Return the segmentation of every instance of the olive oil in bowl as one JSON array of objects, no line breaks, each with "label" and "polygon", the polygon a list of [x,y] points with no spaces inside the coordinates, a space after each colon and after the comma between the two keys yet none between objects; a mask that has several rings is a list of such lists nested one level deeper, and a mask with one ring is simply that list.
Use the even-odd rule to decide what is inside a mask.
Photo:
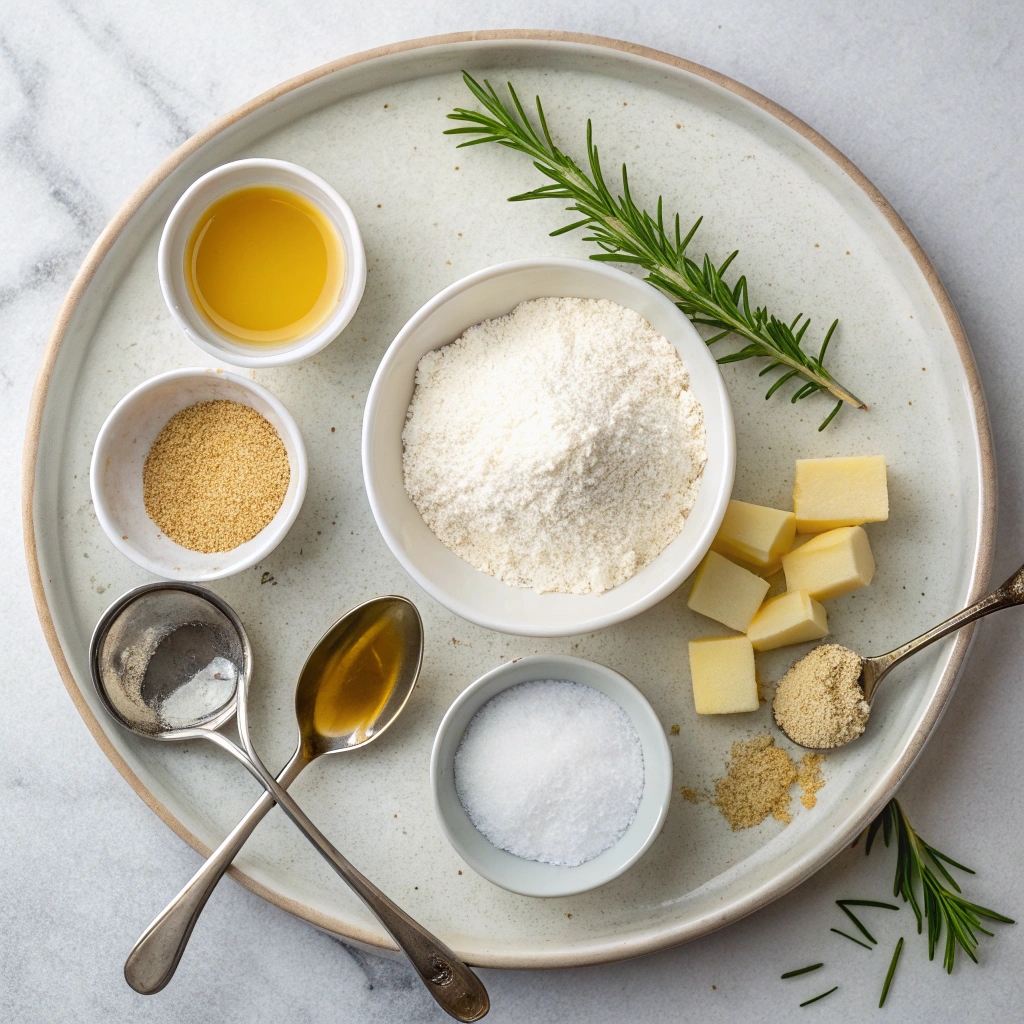
[{"label": "olive oil in bowl", "polygon": [[191,300],[211,328],[230,340],[252,346],[283,346],[311,335],[326,322],[340,299],[345,277],[345,251],[336,227],[317,205],[298,193],[272,184],[240,188],[219,197],[202,212],[189,235],[184,254],[184,276]]}]

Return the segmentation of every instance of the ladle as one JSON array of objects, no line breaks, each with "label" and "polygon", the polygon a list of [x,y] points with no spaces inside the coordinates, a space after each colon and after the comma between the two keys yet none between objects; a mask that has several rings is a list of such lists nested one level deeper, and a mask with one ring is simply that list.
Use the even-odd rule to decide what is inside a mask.
[{"label": "ladle", "polygon": [[[205,902],[246,838],[276,802],[364,902],[407,955],[434,999],[457,1020],[476,1021],[486,1014],[490,1003],[482,983],[451,950],[407,915],[341,855],[285,791],[302,769],[321,754],[355,749],[377,738],[401,712],[415,684],[422,658],[422,624],[415,606],[403,597],[381,597],[357,606],[336,622],[315,647],[303,667],[295,693],[300,736],[295,753],[275,781],[260,760],[248,735],[247,692],[253,658],[245,629],[231,608],[213,593],[185,582],[144,585],[123,595],[102,615],[89,646],[92,676],[101,701],[119,723],[136,733],[161,741],[207,740],[234,756],[257,778],[267,791],[192,880],[143,934],[125,963],[125,978],[136,991],[148,995],[165,987],[174,972]],[[374,713],[341,732],[328,687],[343,691],[346,671],[356,679],[371,655],[382,659],[392,687]],[[241,747],[219,731],[236,714]]]},{"label": "ladle", "polygon": [[[882,680],[898,665],[924,648],[988,614],[1024,603],[1024,565],[996,590],[940,623],[923,634],[903,645],[883,655],[864,658],[859,681],[868,705],[872,702]],[[794,743],[801,744],[786,733]]]}]

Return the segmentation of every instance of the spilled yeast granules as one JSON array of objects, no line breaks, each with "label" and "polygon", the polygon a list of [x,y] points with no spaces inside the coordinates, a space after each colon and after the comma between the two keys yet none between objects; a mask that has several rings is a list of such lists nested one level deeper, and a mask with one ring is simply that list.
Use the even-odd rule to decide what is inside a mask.
[{"label": "spilled yeast granules", "polygon": [[797,779],[797,768],[786,752],[776,747],[774,738],[766,732],[748,741],[738,741],[733,743],[726,777],[715,780],[715,803],[734,831],[751,827],[760,823],[770,814],[778,820],[787,823],[791,821],[788,789]]},{"label": "spilled yeast granules", "polygon": [[272,424],[255,410],[232,400],[201,401],[174,414],[161,430],[147,454],[143,470],[143,497],[146,511],[166,536],[189,550],[206,553],[228,551],[253,538],[272,521],[283,503],[290,479],[290,466],[286,448]]},{"label": "spilled yeast granules", "polygon": [[733,743],[726,777],[715,780],[714,803],[736,832],[757,825],[770,816],[787,824],[791,821],[789,788],[796,782],[803,791],[801,802],[808,810],[815,805],[817,792],[825,783],[820,770],[824,757],[819,754],[805,754],[798,766],[785,751],[775,746],[775,738],[766,732],[748,740]]},{"label": "spilled yeast granules", "polygon": [[824,755],[815,753],[806,753],[802,757],[797,770],[797,784],[803,791],[801,798],[801,804],[808,809],[812,809],[816,804],[817,800],[816,793],[826,784],[821,772],[821,765],[826,759]]}]

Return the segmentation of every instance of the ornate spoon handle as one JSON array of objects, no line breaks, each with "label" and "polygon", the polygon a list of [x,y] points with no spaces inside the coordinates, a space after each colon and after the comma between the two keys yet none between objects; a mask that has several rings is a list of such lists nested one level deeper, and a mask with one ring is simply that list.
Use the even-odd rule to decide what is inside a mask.
[{"label": "ornate spoon handle", "polygon": [[449,1015],[462,1022],[478,1021],[489,1011],[489,997],[478,977],[443,943],[401,909],[346,859],[319,830],[287,792],[274,779],[262,764],[247,737],[244,723],[240,730],[248,752],[265,785],[283,811],[310,840],[336,872],[364,902],[406,954],[432,997]]},{"label": "ornate spoon handle", "polygon": [[923,648],[970,623],[990,613],[1024,603],[1024,565],[996,590],[913,640],[883,655],[865,659],[861,677],[866,700],[871,701],[882,679],[896,666]]}]

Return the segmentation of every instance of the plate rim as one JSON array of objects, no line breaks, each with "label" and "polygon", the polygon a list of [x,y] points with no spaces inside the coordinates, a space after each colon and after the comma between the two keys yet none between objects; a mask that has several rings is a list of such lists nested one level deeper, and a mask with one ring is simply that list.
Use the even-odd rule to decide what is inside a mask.
[{"label": "plate rim", "polygon": [[[420,49],[480,42],[549,42],[604,49],[666,65],[699,77],[754,105],[802,136],[843,171],[882,214],[920,270],[948,327],[966,376],[968,404],[973,415],[980,472],[977,539],[973,556],[969,601],[979,598],[987,586],[994,548],[996,520],[996,476],[991,429],[983,390],[972,349],[951,300],[937,272],[910,229],[877,188],[839,149],[790,111],[738,81],[695,62],[635,43],[591,34],[529,29],[505,29],[440,34],[392,43],[327,62],[272,87],[207,125],[163,160],[121,206],[92,245],[61,303],[45,347],[31,397],[22,461],[22,527],[29,581],[43,635],[71,700],[102,751],[139,797],[170,829],[205,858],[213,851],[192,834],[144,785],[106,735],[80,691],[62,649],[47,599],[36,546],[35,508],[38,448],[48,393],[57,357],[71,318],[105,256],[134,215],[169,174],[198,149],[243,118],[280,97],[345,68]],[[928,711],[893,767],[872,788],[873,795],[852,823],[771,880],[718,913],[695,923],[662,925],[625,939],[605,938],[582,947],[537,950],[530,954],[458,951],[473,966],[512,969],[576,967],[621,961],[674,946],[717,930],[767,906],[811,876],[847,846],[892,795],[920,753],[947,706],[971,645],[975,625],[959,631]],[[274,891],[233,865],[229,870],[234,879],[269,902],[315,926],[359,944],[381,950],[398,948],[375,932],[348,924]]]}]

